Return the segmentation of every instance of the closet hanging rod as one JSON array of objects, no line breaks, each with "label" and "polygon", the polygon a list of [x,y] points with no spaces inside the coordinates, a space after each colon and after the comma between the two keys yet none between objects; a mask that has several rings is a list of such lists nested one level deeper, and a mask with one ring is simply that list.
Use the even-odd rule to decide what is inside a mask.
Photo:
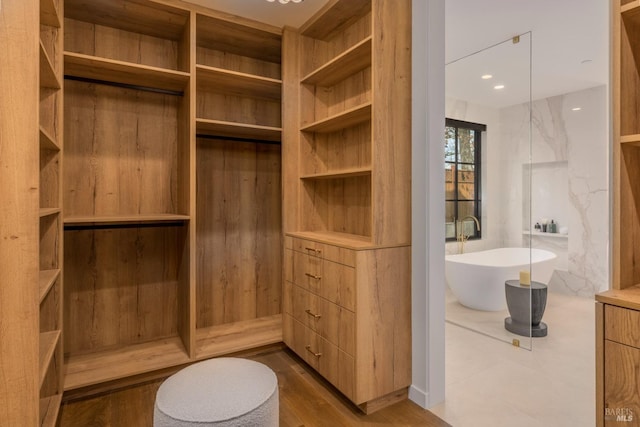
[{"label": "closet hanging rod", "polygon": [[123,88],[143,91],[161,94],[176,96],[184,96],[184,91],[175,91],[169,90],[136,85],[115,82],[89,78],[73,76],[71,75],[65,75],[63,79],[82,82]]},{"label": "closet hanging rod", "polygon": [[266,139],[252,138],[234,137],[221,135],[205,134],[197,134],[196,137],[199,138],[207,139],[226,140],[239,142],[243,142],[258,143],[276,145],[281,145],[281,141],[267,140]]}]

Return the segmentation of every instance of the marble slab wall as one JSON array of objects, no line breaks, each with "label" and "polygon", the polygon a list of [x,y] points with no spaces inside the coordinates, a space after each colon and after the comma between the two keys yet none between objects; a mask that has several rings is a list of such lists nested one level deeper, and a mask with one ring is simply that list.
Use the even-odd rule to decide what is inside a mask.
[{"label": "marble slab wall", "polygon": [[[505,208],[508,213],[503,224],[508,231],[505,243],[511,246],[519,246],[531,239],[532,246],[562,252],[564,248],[561,241],[542,236],[522,236],[522,231],[541,219],[532,217],[529,225],[523,196],[526,189],[511,185],[516,179],[524,181],[529,156],[535,171],[537,165],[560,165],[566,163],[568,184],[566,197],[568,202],[567,224],[569,231],[566,247],[566,265],[562,255],[549,285],[552,290],[586,296],[591,296],[609,287],[608,249],[609,245],[609,139],[606,85],[532,102],[531,116],[531,151],[529,151],[529,103],[500,109],[501,138],[505,177],[502,189],[505,195]],[[535,203],[536,186],[549,186],[548,180],[537,178],[535,172],[532,177],[532,202]],[[532,207],[531,211],[541,216],[541,212]],[[523,219],[519,223],[512,219],[518,216]]]}]

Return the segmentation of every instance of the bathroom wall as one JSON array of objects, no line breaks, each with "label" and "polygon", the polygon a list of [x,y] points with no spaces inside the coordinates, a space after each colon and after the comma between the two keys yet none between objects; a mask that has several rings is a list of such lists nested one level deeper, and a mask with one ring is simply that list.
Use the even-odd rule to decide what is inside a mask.
[{"label": "bathroom wall", "polygon": [[[445,112],[447,118],[487,125],[487,129],[482,136],[481,191],[482,239],[465,242],[465,251],[469,252],[501,247],[504,236],[501,231],[500,208],[502,204],[500,192],[488,190],[498,186],[500,177],[492,166],[500,162],[500,113],[498,109],[479,105],[446,97]],[[458,247],[457,242],[447,242],[446,247],[446,254],[458,253]]]},{"label": "bathroom wall", "polygon": [[[532,247],[548,249],[557,254],[556,270],[549,285],[551,290],[590,297],[608,287],[609,185],[608,118],[606,85],[532,102],[531,125],[529,121],[529,103],[498,109],[447,98],[446,103],[446,117],[485,124],[488,132],[483,140],[482,193],[483,239],[467,242],[464,249],[469,252],[500,247],[515,247],[528,246],[530,238]],[[526,231],[543,218],[553,219],[569,229],[567,236],[529,235]],[[458,253],[457,242],[446,243],[446,254]],[[530,206],[527,181],[530,177],[532,186]],[[580,111],[571,111],[576,107],[581,107]]]},{"label": "bathroom wall", "polygon": [[[608,288],[609,185],[608,124],[607,94],[605,85],[589,89],[549,98],[533,102],[531,159],[533,171],[532,180],[532,201],[534,205],[545,187],[553,185],[553,180],[536,178],[536,171],[546,167],[553,176],[562,176],[561,169],[565,168],[568,182],[566,195],[568,210],[564,226],[569,228],[568,239],[523,235],[523,230],[528,230],[524,185],[512,185],[515,181],[522,182],[527,173],[525,165],[529,156],[528,104],[518,105],[500,110],[502,157],[506,175],[500,190],[505,196],[505,208],[504,227],[508,232],[504,243],[509,246],[527,245],[529,237],[533,247],[547,248],[559,254],[557,268],[549,285],[551,290],[586,296],[591,296],[600,291]],[[542,218],[533,217],[530,223],[534,224]],[[532,206],[535,215],[544,215]],[[546,217],[551,219],[554,213],[550,211]],[[571,110],[578,107],[582,108],[578,111]]]}]

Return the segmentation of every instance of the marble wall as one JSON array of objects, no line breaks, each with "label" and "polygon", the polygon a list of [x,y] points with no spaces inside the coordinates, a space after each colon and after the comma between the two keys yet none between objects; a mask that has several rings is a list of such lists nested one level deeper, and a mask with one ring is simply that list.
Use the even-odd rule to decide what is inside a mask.
[{"label": "marble wall", "polygon": [[[446,110],[447,117],[486,124],[487,130],[483,148],[482,196],[483,236],[482,241],[468,242],[464,250],[473,251],[505,246],[510,247],[528,246],[530,238],[532,247],[551,249],[558,255],[556,270],[549,285],[551,290],[585,296],[589,296],[608,288],[609,268],[608,256],[609,220],[609,135],[606,85],[536,101],[532,105],[531,117],[528,103],[499,109],[470,104],[463,101],[447,99]],[[526,234],[541,218],[556,219],[561,227],[568,227],[567,237]],[[456,242],[446,244],[446,253],[457,253]],[[527,184],[530,179],[532,187],[530,192]],[[529,194],[533,202],[529,206]]]}]

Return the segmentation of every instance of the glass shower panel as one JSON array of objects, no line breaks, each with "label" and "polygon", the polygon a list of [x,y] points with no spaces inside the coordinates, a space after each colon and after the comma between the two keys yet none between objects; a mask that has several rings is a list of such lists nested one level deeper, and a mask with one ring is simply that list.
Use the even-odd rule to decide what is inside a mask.
[{"label": "glass shower panel", "polygon": [[446,116],[448,120],[444,133],[446,204],[446,275],[447,285],[446,318],[448,322],[525,349],[532,349],[532,322],[536,319],[532,307],[532,291],[536,298],[538,271],[532,264],[532,233],[536,221],[532,215],[531,188],[534,171],[532,167],[531,118],[531,33],[526,33],[451,62],[446,65]]}]

